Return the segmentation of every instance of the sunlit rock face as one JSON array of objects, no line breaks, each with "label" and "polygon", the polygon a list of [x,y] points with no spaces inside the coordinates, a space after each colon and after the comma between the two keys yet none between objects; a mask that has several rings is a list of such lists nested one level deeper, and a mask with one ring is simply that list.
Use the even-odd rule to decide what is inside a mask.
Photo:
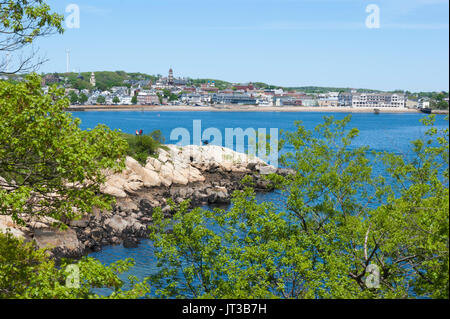
[{"label": "sunlit rock face", "polygon": [[227,148],[213,145],[203,146],[189,146],[181,147],[173,145],[166,145],[165,149],[160,149],[157,158],[149,157],[145,166],[143,166],[131,157],[127,157],[125,163],[127,168],[121,173],[108,176],[105,184],[102,188],[102,192],[118,198],[125,198],[127,194],[139,191],[145,188],[157,187],[162,186],[169,187],[173,185],[180,185],[185,186],[191,183],[204,182],[206,179],[204,174],[213,170],[218,170],[224,172],[232,172],[247,173],[258,172],[263,175],[275,173],[277,169],[258,158],[249,156],[243,153],[239,153]]},{"label": "sunlit rock face", "polygon": [[125,160],[125,169],[118,174],[108,170],[103,171],[107,180],[100,188],[101,192],[114,197],[115,201],[111,211],[101,211],[95,207],[92,214],[85,214],[81,219],[68,222],[69,229],[61,230],[53,226],[58,222],[47,217],[25,217],[26,226],[18,227],[9,216],[0,216],[0,232],[7,232],[26,241],[34,241],[38,248],[49,248],[54,257],[79,257],[90,251],[96,251],[107,245],[123,244],[127,247],[137,246],[141,238],[148,238],[148,225],[152,223],[152,216],[155,208],[161,208],[166,217],[170,218],[174,212],[172,207],[166,202],[170,198],[177,204],[189,199],[192,207],[207,205],[229,205],[233,191],[243,189],[241,179],[249,175],[253,178],[255,191],[268,191],[272,189],[264,175],[281,171],[257,158],[216,145],[181,147],[167,144],[155,157],[149,157],[144,165],[129,156]]}]

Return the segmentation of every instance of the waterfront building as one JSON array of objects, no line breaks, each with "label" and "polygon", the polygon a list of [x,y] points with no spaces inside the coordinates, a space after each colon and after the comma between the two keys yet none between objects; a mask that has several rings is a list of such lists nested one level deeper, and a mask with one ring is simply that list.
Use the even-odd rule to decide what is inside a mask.
[{"label": "waterfront building", "polygon": [[137,103],[140,105],[159,105],[160,103],[159,97],[158,97],[156,93],[152,92],[151,92],[141,91],[143,92],[139,92],[137,96]]},{"label": "waterfront building", "polygon": [[319,106],[318,100],[316,98],[312,97],[305,97],[301,99],[302,106],[309,107],[314,107]]},{"label": "waterfront building", "polygon": [[256,98],[254,98],[248,95],[244,94],[239,94],[233,93],[235,94],[213,94],[212,97],[212,102],[218,104],[231,104],[250,105],[256,105],[257,103]]},{"label": "waterfront building", "polygon": [[408,99],[406,95],[404,94],[399,94],[395,93],[395,94],[390,95],[390,100],[388,104],[391,107],[405,108]]},{"label": "waterfront building", "polygon": [[337,100],[323,99],[319,99],[318,102],[318,106],[321,107],[339,107],[338,102]]},{"label": "waterfront building", "polygon": [[202,104],[210,103],[212,97],[207,94],[193,93],[184,93],[183,95],[182,93],[180,100],[184,103],[182,104],[191,105],[204,105]]},{"label": "waterfront building", "polygon": [[122,105],[132,105],[132,96],[119,96],[120,101],[119,104]]},{"label": "waterfront building", "polygon": [[281,98],[277,97],[272,98],[274,99],[274,104],[277,108],[278,107],[282,106],[282,103]]},{"label": "waterfront building", "polygon": [[352,93],[344,92],[340,92],[338,96],[338,106],[343,107],[353,106],[352,105]]},{"label": "waterfront building", "polygon": [[418,108],[418,101],[416,100],[412,100],[408,99],[406,103],[406,107],[410,109],[413,109]]},{"label": "waterfront building", "polygon": [[352,95],[352,107],[359,108],[357,107],[382,108],[386,107],[405,108],[406,106],[406,98],[404,94],[375,93],[357,93]]},{"label": "waterfront building", "polygon": [[407,98],[405,94],[395,93],[359,93],[355,92],[349,93],[341,92],[338,96],[338,106],[344,107],[367,108],[382,108],[386,107],[405,108],[407,103]]},{"label": "waterfront building", "polygon": [[318,97],[318,105],[322,107],[335,107],[339,106],[339,92],[329,92],[326,94],[320,94]]},{"label": "waterfront building", "polygon": [[302,99],[294,96],[290,96],[286,95],[286,96],[279,95],[272,98],[274,102],[275,106],[302,106],[303,104]]},{"label": "waterfront building", "polygon": [[422,98],[418,100],[418,102],[417,106],[419,109],[423,109],[430,108],[430,100],[427,98]]},{"label": "waterfront building", "polygon": [[274,105],[273,96],[265,95],[260,95],[256,100],[257,105],[262,106],[272,106]]}]

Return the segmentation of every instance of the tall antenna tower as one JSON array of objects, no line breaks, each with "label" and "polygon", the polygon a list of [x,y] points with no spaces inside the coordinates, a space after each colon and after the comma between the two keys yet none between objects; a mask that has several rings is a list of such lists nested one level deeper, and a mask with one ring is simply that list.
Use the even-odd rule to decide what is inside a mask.
[{"label": "tall antenna tower", "polygon": [[5,67],[5,71],[7,74],[10,70],[10,65],[11,57],[9,51],[7,54],[6,52]]},{"label": "tall antenna tower", "polygon": [[70,50],[68,49],[66,49],[66,73],[69,73],[70,71]]}]

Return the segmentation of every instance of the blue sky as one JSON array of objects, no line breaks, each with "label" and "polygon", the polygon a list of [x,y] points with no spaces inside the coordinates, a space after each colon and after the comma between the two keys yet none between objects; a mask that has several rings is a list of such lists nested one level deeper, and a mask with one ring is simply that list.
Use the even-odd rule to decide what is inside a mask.
[{"label": "blue sky", "polygon": [[[169,67],[173,67],[176,76],[188,76],[194,78],[213,78],[236,82],[260,81],[282,86],[328,86],[366,88],[386,90],[400,89],[416,91],[449,90],[449,0],[229,0],[225,1],[185,0],[51,0],[47,1],[56,12],[64,13],[67,5],[74,3],[80,7],[80,29],[67,29],[64,35],[56,35],[37,41],[41,53],[50,60],[41,68],[42,72],[63,72],[66,68],[65,49],[71,49],[71,69],[86,71],[104,70],[167,74]],[[365,26],[368,4],[376,4],[380,9],[380,29],[370,29]]]}]

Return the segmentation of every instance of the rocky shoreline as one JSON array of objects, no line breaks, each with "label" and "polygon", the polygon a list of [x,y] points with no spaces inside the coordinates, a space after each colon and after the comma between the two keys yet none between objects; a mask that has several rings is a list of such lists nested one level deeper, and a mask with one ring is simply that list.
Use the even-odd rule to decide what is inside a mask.
[{"label": "rocky shoreline", "polygon": [[40,219],[28,218],[26,227],[17,227],[8,216],[0,216],[0,231],[9,231],[15,236],[30,241],[34,240],[39,248],[49,248],[54,258],[78,258],[91,252],[100,250],[105,246],[122,244],[126,247],[136,247],[142,239],[148,238],[148,227],[152,222],[153,209],[160,207],[167,219],[174,215],[166,200],[170,198],[176,203],[189,199],[192,208],[207,205],[230,205],[232,191],[243,189],[241,181],[246,176],[252,177],[255,190],[259,192],[273,191],[272,185],[264,176],[273,173],[287,175],[287,171],[270,166],[260,159],[217,146],[190,146],[182,147],[169,145],[160,150],[157,158],[148,158],[145,167],[129,156],[126,160],[126,169],[120,174],[105,173],[108,181],[102,187],[102,192],[113,196],[117,199],[111,211],[101,211],[95,208],[93,213],[79,220],[68,222],[68,230],[62,231],[52,228],[53,221],[49,218]]}]

